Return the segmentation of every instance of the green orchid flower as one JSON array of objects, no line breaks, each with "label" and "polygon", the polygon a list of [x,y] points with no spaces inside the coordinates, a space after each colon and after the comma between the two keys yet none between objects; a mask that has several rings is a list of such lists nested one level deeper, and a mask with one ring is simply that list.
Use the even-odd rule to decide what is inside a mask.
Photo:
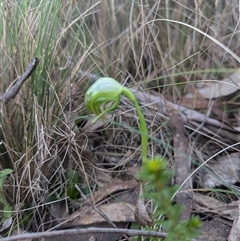
[{"label": "green orchid flower", "polygon": [[[98,119],[102,117],[108,112],[115,110],[118,106],[120,101],[120,97],[123,91],[124,87],[121,85],[115,80],[111,78],[108,78],[104,77],[106,78],[101,78],[96,81],[87,91],[84,98],[85,104],[90,111],[97,115],[98,115],[94,120],[94,122]],[[114,101],[113,105],[108,108],[107,107],[108,104]],[[102,110],[101,108],[102,104],[103,106]]]},{"label": "green orchid flower", "polygon": [[117,109],[119,105],[121,96],[122,95],[126,96],[132,103],[136,109],[139,118],[140,126],[141,137],[142,151],[142,162],[147,161],[147,148],[148,134],[145,120],[140,107],[134,95],[131,90],[123,86],[118,82],[114,79],[109,77],[102,77],[97,80],[94,84],[90,86],[85,95],[84,101],[87,108],[92,112],[98,116],[92,121],[94,122],[100,118],[104,117],[104,115]]}]

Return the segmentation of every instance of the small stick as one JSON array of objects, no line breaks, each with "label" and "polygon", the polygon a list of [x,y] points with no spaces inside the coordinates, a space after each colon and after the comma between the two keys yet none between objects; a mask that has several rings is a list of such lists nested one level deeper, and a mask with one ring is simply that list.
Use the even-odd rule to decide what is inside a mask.
[{"label": "small stick", "polygon": [[11,237],[1,238],[1,241],[18,241],[26,239],[41,238],[57,237],[62,236],[69,237],[69,236],[85,234],[109,233],[114,233],[130,235],[128,236],[132,237],[136,236],[155,237],[166,237],[166,233],[153,231],[137,230],[130,229],[110,228],[97,228],[91,227],[93,228],[79,229],[71,229],[55,231],[48,232],[28,233],[16,235]]},{"label": "small stick", "polygon": [[17,80],[12,86],[8,88],[4,94],[0,94],[0,100],[2,100],[6,103],[10,101],[10,99],[14,98],[18,93],[20,90],[23,84],[32,74],[35,70],[39,62],[38,58],[34,58],[30,63],[27,68],[26,70]]}]

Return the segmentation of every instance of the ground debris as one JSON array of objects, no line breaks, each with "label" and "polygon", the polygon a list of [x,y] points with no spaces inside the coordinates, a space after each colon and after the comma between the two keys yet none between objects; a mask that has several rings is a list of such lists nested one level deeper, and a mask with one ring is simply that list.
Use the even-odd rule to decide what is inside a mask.
[{"label": "ground debris", "polygon": [[207,163],[206,166],[208,167],[205,169],[201,169],[200,172],[200,178],[201,184],[202,186],[211,188],[220,186],[221,185],[228,184],[226,185],[233,184],[239,182],[240,178],[240,152],[236,152],[225,155],[219,158],[216,161]]},{"label": "ground debris", "polygon": [[240,241],[240,203],[239,203],[237,215],[237,218],[234,220],[233,225],[230,232],[228,239],[228,241]]}]

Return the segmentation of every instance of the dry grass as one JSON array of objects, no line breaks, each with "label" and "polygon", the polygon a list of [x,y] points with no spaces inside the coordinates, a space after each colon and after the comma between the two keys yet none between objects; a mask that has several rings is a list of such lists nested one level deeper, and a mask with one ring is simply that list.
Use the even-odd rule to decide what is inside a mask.
[{"label": "dry grass", "polygon": [[[14,170],[5,186],[7,200],[14,207],[12,228],[19,225],[30,231],[46,230],[51,226],[47,222],[53,218],[46,207],[49,200],[66,200],[69,181],[66,174],[72,171],[77,171],[81,183],[87,194],[95,190],[98,184],[95,165],[108,165],[115,170],[115,165],[125,159],[125,154],[130,150],[132,162],[136,162],[141,154],[139,149],[140,141],[136,116],[129,103],[123,103],[122,108],[109,128],[102,127],[90,135],[73,128],[77,117],[81,116],[83,121],[87,120],[88,116],[83,103],[83,94],[92,81],[82,75],[80,71],[102,76],[110,76],[129,86],[140,85],[144,90],[151,89],[157,91],[177,102],[185,94],[187,84],[206,79],[219,79],[228,75],[219,70],[239,67],[240,46],[239,35],[239,1],[195,1],[189,0],[179,1],[95,1],[63,1],[59,0],[27,1],[13,1],[1,2],[0,50],[1,58],[0,90],[2,92],[23,72],[31,58],[35,56],[39,57],[41,62],[36,72],[16,98],[6,105],[2,105],[0,133],[1,139],[0,169],[10,168]],[[172,157],[172,135],[166,119],[145,107],[144,109],[150,133],[154,137],[151,141],[151,155],[160,154],[171,161]],[[118,170],[125,168],[126,163],[118,166]],[[218,45],[219,40],[225,47]]]}]

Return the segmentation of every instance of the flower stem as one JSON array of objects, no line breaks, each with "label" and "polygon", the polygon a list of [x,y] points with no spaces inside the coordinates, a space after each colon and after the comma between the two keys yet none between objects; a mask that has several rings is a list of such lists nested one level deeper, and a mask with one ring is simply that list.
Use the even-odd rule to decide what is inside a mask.
[{"label": "flower stem", "polygon": [[146,162],[147,160],[148,139],[148,134],[146,122],[141,110],[141,109],[138,103],[134,94],[128,89],[124,87],[122,93],[123,94],[130,100],[135,107],[136,109],[137,114],[139,118],[139,122],[141,135],[142,153],[142,162]]}]

